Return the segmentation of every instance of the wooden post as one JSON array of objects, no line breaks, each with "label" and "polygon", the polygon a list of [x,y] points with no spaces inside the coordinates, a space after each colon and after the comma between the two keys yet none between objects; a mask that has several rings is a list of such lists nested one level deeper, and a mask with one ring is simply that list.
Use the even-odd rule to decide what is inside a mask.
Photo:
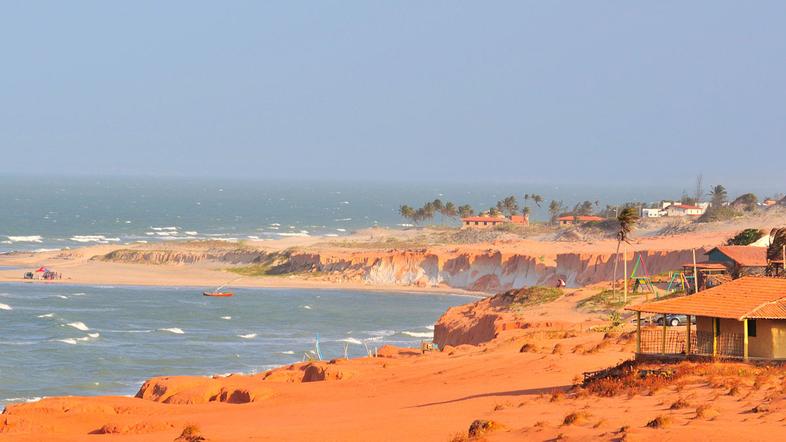
[{"label": "wooden post", "polygon": [[624,280],[623,299],[623,305],[627,304],[628,285],[627,274],[627,247],[625,244],[623,247],[623,272],[624,272],[623,276]]},{"label": "wooden post", "polygon": [[748,361],[749,357],[749,349],[748,326],[748,321],[747,319],[743,319],[743,332],[744,340],[743,357],[745,361]]},{"label": "wooden post", "polygon": [[667,323],[667,318],[665,314],[664,313],[663,322],[662,338],[661,343],[661,352],[662,354],[666,354],[666,345]]},{"label": "wooden post", "polygon": [[691,315],[687,315],[687,327],[686,325],[687,331],[686,352],[686,357],[690,355],[691,353]]},{"label": "wooden post", "polygon": [[718,318],[712,318],[712,324],[713,346],[713,357],[717,356],[718,348],[718,335],[717,331],[718,325]]},{"label": "wooden post", "polygon": [[696,254],[695,249],[692,249],[693,266],[694,274],[694,293],[697,293],[699,290],[699,277],[697,269],[696,256]]},{"label": "wooden post", "polygon": [[636,354],[642,353],[641,352],[641,312],[636,312]]},{"label": "wooden post", "polygon": [[786,245],[784,245],[783,248],[783,253],[781,256],[782,261],[783,259],[783,264],[781,267],[781,276],[786,276]]}]

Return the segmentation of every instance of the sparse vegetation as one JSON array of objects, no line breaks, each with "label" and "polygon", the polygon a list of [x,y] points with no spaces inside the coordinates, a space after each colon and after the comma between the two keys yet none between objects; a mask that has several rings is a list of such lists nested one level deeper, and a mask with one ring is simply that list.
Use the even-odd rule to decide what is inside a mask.
[{"label": "sparse vegetation", "polygon": [[592,311],[615,310],[625,306],[621,291],[609,290],[608,289],[599,292],[582,300],[577,303],[577,307],[581,309],[588,309]]},{"label": "sparse vegetation", "polygon": [[765,233],[761,229],[748,228],[738,233],[733,237],[727,240],[726,245],[748,245],[753,243],[757,241],[763,237]]},{"label": "sparse vegetation", "polygon": [[499,295],[500,299],[510,304],[512,309],[519,307],[526,307],[551,302],[561,297],[564,293],[562,289],[550,287],[536,286],[510,290]]},{"label": "sparse vegetation", "polygon": [[563,425],[567,426],[574,425],[578,425],[585,424],[591,416],[590,414],[584,411],[576,411],[578,412],[573,412],[565,416],[563,420]]},{"label": "sparse vegetation", "polygon": [[661,415],[647,423],[647,427],[655,429],[665,428],[671,424],[671,418],[665,415]]}]

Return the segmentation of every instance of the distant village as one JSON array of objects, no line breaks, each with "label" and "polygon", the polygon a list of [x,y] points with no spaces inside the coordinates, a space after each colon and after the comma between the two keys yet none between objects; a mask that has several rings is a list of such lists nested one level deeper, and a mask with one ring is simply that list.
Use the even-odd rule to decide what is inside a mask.
[{"label": "distant village", "polygon": [[[686,218],[702,222],[729,220],[744,213],[778,205],[786,207],[786,197],[779,195],[762,199],[751,193],[745,193],[730,201],[726,190],[721,184],[711,188],[706,201],[702,201],[702,192],[693,197],[684,196],[679,200],[663,200],[650,204],[631,202],[616,206],[607,205],[602,209],[597,201],[582,201],[569,210],[562,201],[553,200],[544,208],[550,216],[549,220],[550,224],[562,227],[584,224],[597,223],[615,219],[621,211],[627,208],[635,208],[640,219],[652,219],[663,218],[682,219]],[[515,196],[510,196],[498,201],[495,206],[477,213],[468,205],[457,206],[450,202],[445,203],[437,199],[417,209],[405,205],[400,208],[400,215],[416,224],[430,221],[438,214],[442,220],[459,218],[462,228],[490,228],[508,225],[515,226],[526,226],[530,224],[530,215],[533,207],[542,208],[543,197],[536,194],[525,194],[522,207]]]}]

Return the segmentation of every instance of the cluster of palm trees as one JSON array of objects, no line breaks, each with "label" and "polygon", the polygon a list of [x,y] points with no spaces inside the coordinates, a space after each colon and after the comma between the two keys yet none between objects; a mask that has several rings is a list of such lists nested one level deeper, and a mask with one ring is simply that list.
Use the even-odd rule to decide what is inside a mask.
[{"label": "cluster of palm trees", "polygon": [[436,214],[439,214],[441,223],[444,223],[445,218],[455,219],[457,217],[464,217],[471,216],[475,213],[471,206],[467,205],[457,206],[452,202],[444,202],[439,199],[434,200],[426,203],[420,208],[414,208],[408,205],[402,205],[399,209],[399,214],[404,218],[411,221],[415,224],[419,224],[423,222],[433,220]]},{"label": "cluster of palm trees", "polygon": [[[408,205],[403,205],[399,207],[399,214],[405,219],[409,220],[416,225],[433,220],[438,213],[442,224],[446,218],[451,219],[468,217],[475,214],[474,209],[468,204],[457,206],[452,202],[444,202],[438,199],[426,203],[418,209]],[[491,216],[505,215],[510,216],[516,215],[520,212],[527,216],[531,213],[531,209],[528,204],[530,200],[539,208],[544,200],[542,196],[538,194],[530,194],[528,193],[524,195],[524,207],[520,209],[517,198],[513,195],[507,197],[497,202],[496,205],[484,212]]]}]

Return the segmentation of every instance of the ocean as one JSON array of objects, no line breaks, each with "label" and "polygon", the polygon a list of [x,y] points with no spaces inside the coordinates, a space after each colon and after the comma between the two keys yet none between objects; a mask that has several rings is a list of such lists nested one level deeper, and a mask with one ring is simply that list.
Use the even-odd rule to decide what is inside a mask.
[{"label": "ocean", "polygon": [[195,288],[66,286],[15,283],[0,286],[0,410],[4,404],[37,400],[42,397],[64,395],[134,395],[146,378],[167,375],[205,375],[235,373],[254,373],[303,360],[305,354],[315,355],[317,336],[323,359],[344,357],[345,349],[351,358],[387,344],[418,347],[420,341],[432,339],[434,323],[447,308],[473,301],[473,297],[454,295],[395,293],[364,291],[286,289],[235,289],[233,298],[206,298]]},{"label": "ocean", "polygon": [[[508,183],[477,183],[470,181],[443,183],[402,181],[398,183],[384,182],[290,181],[139,178],[66,178],[0,177],[0,252],[45,250],[77,247],[92,244],[117,244],[195,239],[214,239],[230,241],[274,239],[289,236],[343,236],[359,229],[374,226],[401,228],[410,222],[399,217],[398,208],[403,204],[417,206],[437,198],[460,205],[469,204],[477,210],[487,209],[506,196],[516,194],[521,205],[524,193],[540,193],[545,199],[544,207],[552,199],[562,200],[569,207],[582,200],[599,200],[600,207],[630,200],[649,201],[666,197],[679,198],[679,192],[647,187],[602,188],[586,186],[531,185]],[[533,208],[532,219],[543,220],[548,217],[546,210],[530,204]],[[438,215],[432,222],[458,225],[456,220],[443,220]]]}]

